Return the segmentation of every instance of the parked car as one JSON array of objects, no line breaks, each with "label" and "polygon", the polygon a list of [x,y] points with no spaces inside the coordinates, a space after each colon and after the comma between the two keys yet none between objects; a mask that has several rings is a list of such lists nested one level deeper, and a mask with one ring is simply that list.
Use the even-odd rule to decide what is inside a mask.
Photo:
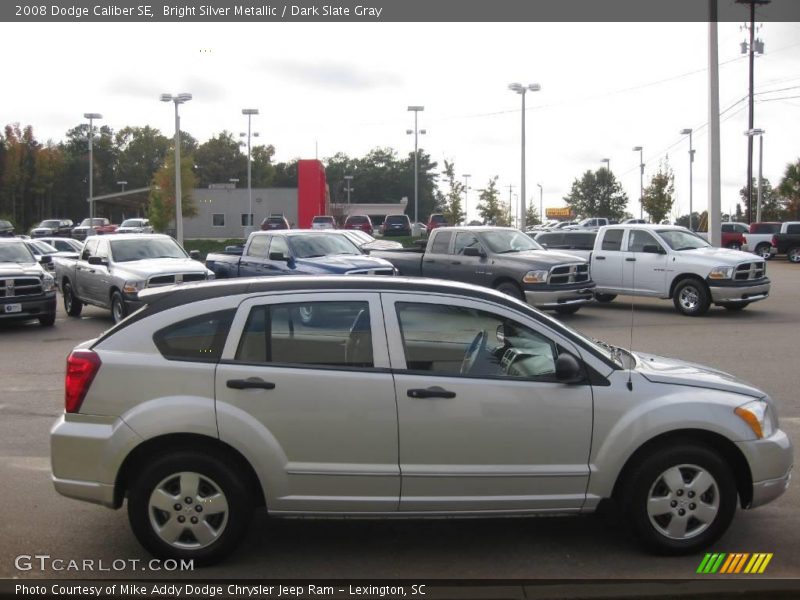
[{"label": "parked car", "polygon": [[53,237],[44,237],[42,238],[37,238],[38,241],[44,242],[54,247],[58,252],[74,252],[78,254],[82,251],[83,243],[77,240],[71,238]]},{"label": "parked car", "polygon": [[53,260],[47,255],[37,260],[25,241],[2,237],[0,241],[0,321],[37,319],[42,326],[53,326],[56,318],[56,295],[54,278],[42,268]]},{"label": "parked car", "polygon": [[[766,393],[726,373],[679,360],[638,353],[595,342],[507,295],[469,285],[438,281],[360,277],[280,278],[184,286],[143,292],[146,308],[97,338],[78,345],[67,358],[65,406],[50,435],[52,480],[58,494],[116,509],[126,503],[130,526],[141,545],[158,558],[188,559],[198,566],[221,560],[235,550],[248,531],[254,509],[267,509],[271,517],[482,517],[592,513],[606,500],[614,500],[645,549],[668,554],[696,553],[715,543],[728,529],[738,508],[753,509],[777,499],[788,487],[793,460],[792,442],[780,426],[774,401]],[[337,318],[320,327],[305,326],[293,317],[298,306],[338,307]]]},{"label": "parked car", "polygon": [[349,215],[346,219],[344,225],[344,229],[357,229],[365,232],[371,235],[373,234],[373,226],[370,217],[366,215]]},{"label": "parked car", "polygon": [[311,229],[337,229],[335,217],[328,215],[321,215],[313,217],[311,225]]},{"label": "parked car", "polygon": [[387,250],[404,248],[400,242],[382,239],[377,239],[370,235],[358,229],[351,230],[339,230],[340,233],[349,239],[365,253],[369,253],[374,250]]},{"label": "parked car", "polygon": [[528,234],[538,243],[548,250],[553,250],[578,256],[588,261],[594,248],[594,243],[597,235],[596,231],[563,230],[559,231],[545,231]]},{"label": "parked car", "polygon": [[773,244],[773,235],[781,231],[781,222],[757,222],[750,224],[748,232],[744,234],[745,239],[749,251],[754,253],[760,256],[766,260],[770,260],[777,252],[777,248]]},{"label": "parked car", "polygon": [[[648,221],[642,218],[627,218],[622,221],[621,224],[646,224],[649,222]],[[611,224],[613,223],[608,223]]]},{"label": "parked car", "polygon": [[79,226],[72,228],[71,236],[76,239],[84,240],[91,235],[98,235],[114,233],[119,225],[112,224],[107,218],[95,218],[91,219],[87,218],[82,221]]},{"label": "parked car", "polygon": [[609,225],[609,219],[605,218],[585,218],[574,225],[570,225],[563,228],[567,229],[586,230],[595,231],[603,226]]},{"label": "parked car", "polygon": [[85,303],[110,310],[115,324],[142,305],[137,295],[146,288],[193,281],[203,281],[214,278],[213,274],[197,261],[190,258],[181,246],[171,237],[158,234],[127,234],[123,236],[90,236],[77,259],[62,259],[56,261],[56,280],[63,294],[64,308],[69,316],[78,317]]},{"label": "parked car", "polygon": [[786,255],[789,261],[795,263],[800,263],[800,222],[787,222],[782,224],[781,231],[773,236],[773,243],[779,255]]},{"label": "parked car", "polygon": [[34,228],[30,232],[31,237],[36,238],[57,236],[58,237],[70,237],[74,225],[72,220],[66,219],[48,219],[42,221]]},{"label": "parked car", "polygon": [[683,315],[698,316],[705,314],[712,303],[730,310],[740,310],[754,302],[766,299],[770,291],[770,281],[766,275],[766,262],[750,253],[714,247],[684,227],[655,225],[619,225],[600,228],[591,257],[591,274],[597,285],[595,295],[599,302],[610,302],[618,295],[628,295],[672,299],[676,310]]},{"label": "parked car", "polygon": [[152,233],[155,232],[148,219],[140,218],[132,218],[124,220],[116,231],[116,233]]},{"label": "parked car", "polygon": [[562,314],[571,314],[593,299],[594,284],[591,280],[587,261],[569,254],[547,251],[520,230],[500,227],[449,227],[434,229],[425,248],[373,252],[372,255],[386,258],[396,267],[401,275],[440,278],[490,287],[540,308],[554,310]]},{"label": "parked car", "polygon": [[386,237],[397,235],[404,236],[411,236],[411,223],[409,217],[404,214],[402,215],[387,215],[380,227],[380,233]]},{"label": "parked car", "polygon": [[41,263],[42,256],[49,256],[51,260],[44,263],[42,263],[45,269],[52,274],[55,272],[56,258],[70,258],[74,259],[78,257],[79,253],[73,249],[65,251],[60,251],[53,246],[41,239],[25,240],[25,243],[34,255],[37,261]]},{"label": "parked car", "polygon": [[289,223],[285,216],[281,215],[271,215],[263,220],[260,227],[261,230],[285,230],[291,228]]},{"label": "parked car", "polygon": [[0,220],[0,237],[14,237],[14,227],[12,223],[7,220]]},{"label": "parked car", "polygon": [[428,235],[435,229],[441,227],[446,227],[450,225],[444,215],[439,213],[431,214],[426,225],[426,231]]}]

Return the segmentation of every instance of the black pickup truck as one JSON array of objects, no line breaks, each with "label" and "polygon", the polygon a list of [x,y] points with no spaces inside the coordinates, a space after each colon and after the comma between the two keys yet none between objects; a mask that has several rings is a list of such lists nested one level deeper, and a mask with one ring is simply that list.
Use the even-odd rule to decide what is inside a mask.
[{"label": "black pickup truck", "polygon": [[426,248],[386,251],[373,251],[370,255],[388,259],[398,270],[400,275],[432,277],[464,282],[493,288],[542,309],[552,309],[562,314],[574,313],[584,304],[592,301],[595,284],[591,281],[588,261],[573,255],[546,250],[520,230],[500,227],[449,227],[433,229]]},{"label": "black pickup truck", "polygon": [[800,222],[789,222],[782,224],[782,233],[778,233],[773,236],[772,243],[777,249],[777,254],[781,255],[785,254],[790,262],[796,263],[800,263]]}]

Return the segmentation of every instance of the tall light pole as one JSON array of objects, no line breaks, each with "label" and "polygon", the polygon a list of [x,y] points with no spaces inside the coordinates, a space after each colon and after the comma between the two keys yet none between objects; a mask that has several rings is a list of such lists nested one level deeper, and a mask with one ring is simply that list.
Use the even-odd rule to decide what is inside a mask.
[{"label": "tall light pole", "polygon": [[125,186],[129,183],[126,181],[117,181],[116,183],[121,186],[121,192],[124,192],[125,190]]},{"label": "tall light pole", "polygon": [[469,191],[468,181],[472,174],[463,174],[462,176],[464,179],[464,204],[465,224],[469,224],[468,211],[468,189]]},{"label": "tall light pole", "polygon": [[[353,175],[343,175],[346,182],[346,186],[345,190],[347,195],[347,203],[349,207],[351,200],[350,195],[354,188],[351,187],[352,182],[353,178]],[[349,209],[348,207],[348,215],[349,213]]]},{"label": "tall light pole", "polygon": [[[249,225],[246,233],[248,233],[252,230],[253,224],[252,192],[251,175],[251,119],[253,115],[259,115],[259,109],[242,109],[242,114],[247,116],[248,121],[247,138],[247,161],[248,159],[247,172],[248,195],[249,203],[249,218],[248,216]],[[254,136],[257,137],[259,133],[255,133]]]},{"label": "tall light pole", "polygon": [[[746,131],[744,134],[752,139],[753,136],[759,136],[759,172],[757,186],[756,223],[761,221],[762,195],[763,163],[763,134],[766,132],[762,129],[754,128]],[[752,185],[752,180],[748,182],[748,189],[750,189]]]},{"label": "tall light pole", "polygon": [[693,232],[693,166],[695,150],[693,148],[693,128],[686,128],[681,130],[680,134],[689,136],[689,230]]},{"label": "tall light pole", "polygon": [[406,130],[406,134],[414,134],[414,219],[415,227],[418,220],[418,135],[427,133],[425,129],[419,130],[418,127],[418,114],[420,111],[424,111],[424,106],[416,105],[412,106],[408,106],[407,110],[414,113],[414,130]]},{"label": "tall light pole", "polygon": [[175,153],[175,187],[176,231],[176,238],[179,245],[183,246],[182,198],[181,179],[180,146],[180,120],[178,108],[180,104],[190,101],[193,96],[189,93],[182,93],[175,95],[163,93],[160,97],[161,102],[174,102],[175,124],[175,135],[174,139]]},{"label": "tall light pole", "polygon": [[540,224],[544,224],[543,202],[543,187],[541,183],[537,183],[540,193],[540,214],[539,216]]},{"label": "tall light pole", "polygon": [[638,151],[640,155],[640,213],[640,219],[643,219],[643,178],[644,172],[643,151],[643,146],[636,146],[631,149],[634,151]]},{"label": "tall light pole", "polygon": [[600,161],[606,164],[606,168],[610,175],[611,170],[610,167],[610,158],[604,158]]},{"label": "tall light pole", "polygon": [[525,96],[527,91],[541,91],[541,86],[537,83],[523,85],[519,83],[512,83],[508,85],[508,89],[521,95],[522,100],[521,123],[521,174],[520,197],[520,210],[521,216],[519,228],[524,231],[525,227],[526,209],[526,197],[525,176],[526,167],[525,152],[526,148],[525,141],[525,115],[526,111],[525,106]]},{"label": "tall light pole", "polygon": [[[89,120],[88,140],[89,152],[89,215],[90,219],[94,219],[93,181],[93,119],[102,119],[102,115],[99,113],[84,113],[83,117]],[[93,228],[90,226],[89,232],[94,232]],[[90,220],[90,224],[93,225],[93,221]]]}]

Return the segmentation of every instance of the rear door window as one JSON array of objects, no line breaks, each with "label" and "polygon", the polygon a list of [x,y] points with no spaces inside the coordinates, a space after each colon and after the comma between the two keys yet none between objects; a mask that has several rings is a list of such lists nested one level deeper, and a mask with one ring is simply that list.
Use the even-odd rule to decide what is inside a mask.
[{"label": "rear door window", "polygon": [[452,236],[452,232],[448,231],[434,233],[434,239],[430,249],[429,253],[434,254],[447,254],[450,242]]},{"label": "rear door window", "polygon": [[624,229],[607,229],[602,241],[602,250],[607,251],[618,251],[621,249],[621,245]]}]

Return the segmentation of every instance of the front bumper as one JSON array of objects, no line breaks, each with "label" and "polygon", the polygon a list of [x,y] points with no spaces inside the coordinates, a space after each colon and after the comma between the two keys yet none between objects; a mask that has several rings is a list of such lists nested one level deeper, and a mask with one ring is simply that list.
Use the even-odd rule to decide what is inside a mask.
[{"label": "front bumper", "polygon": [[753,496],[748,508],[754,508],[769,503],[784,493],[788,486],[793,465],[793,450],[791,442],[785,432],[779,429],[769,438],[736,443],[737,447],[742,451],[750,467],[753,483]]},{"label": "front bumper", "polygon": [[[56,292],[52,291],[42,295],[33,297],[20,297],[0,298],[0,320],[27,319],[31,319],[53,314],[56,312]],[[6,313],[6,305],[20,304],[22,309],[21,312]]]},{"label": "front bumper", "polygon": [[760,300],[766,299],[769,295],[771,283],[767,277],[756,283],[749,281],[709,282],[709,287],[711,294],[712,300],[715,304],[724,303],[748,303]]},{"label": "front bumper", "polygon": [[573,305],[580,305],[588,303],[592,301],[594,296],[594,289],[597,285],[593,282],[585,282],[580,284],[560,285],[544,285],[538,286],[534,290],[532,285],[525,290],[525,298],[527,303],[541,309],[549,309]]}]

